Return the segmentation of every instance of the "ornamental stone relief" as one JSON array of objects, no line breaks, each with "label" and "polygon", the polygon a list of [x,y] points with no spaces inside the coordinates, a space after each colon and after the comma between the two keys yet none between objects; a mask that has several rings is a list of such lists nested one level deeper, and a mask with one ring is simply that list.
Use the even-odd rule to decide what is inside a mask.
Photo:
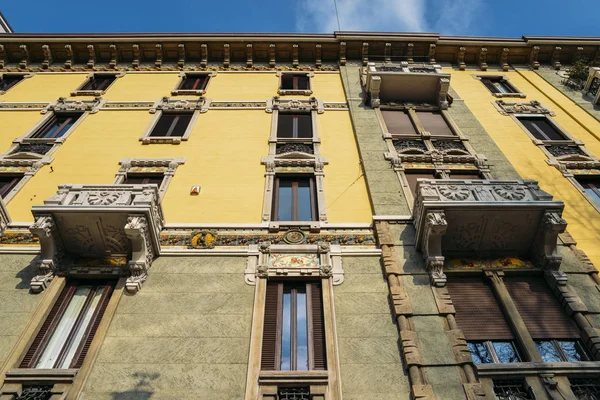
[{"label": "ornamental stone relief", "polygon": [[538,101],[533,100],[529,102],[518,102],[510,103],[503,100],[497,100],[493,103],[500,113],[504,115],[515,114],[544,114],[554,116],[554,112],[545,107]]}]

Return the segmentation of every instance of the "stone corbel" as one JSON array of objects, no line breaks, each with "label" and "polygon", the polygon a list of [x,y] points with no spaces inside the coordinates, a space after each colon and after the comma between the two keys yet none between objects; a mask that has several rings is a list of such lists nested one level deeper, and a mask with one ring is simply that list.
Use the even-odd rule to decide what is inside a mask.
[{"label": "stone corbel", "polygon": [[318,68],[320,68],[322,64],[322,48],[321,44],[316,44],[315,47],[315,66]]},{"label": "stone corbel", "polygon": [[155,255],[152,247],[148,223],[146,217],[142,215],[132,215],[128,217],[124,230],[126,235],[131,242],[131,246],[132,252],[131,259],[128,264],[130,275],[126,282],[125,287],[128,292],[134,294],[140,290],[143,283],[147,278],[147,274]]},{"label": "stone corbel", "polygon": [[230,64],[230,45],[226,43],[222,46],[224,46],[223,52],[224,56],[223,61],[223,67],[225,68],[229,68]]},{"label": "stone corbel", "polygon": [[247,57],[246,63],[246,67],[248,68],[252,68],[253,66],[253,45],[249,43],[249,44],[246,45],[246,59]]},{"label": "stone corbel", "polygon": [[44,59],[41,65],[42,69],[48,69],[48,68],[51,64],[53,59],[52,57],[52,53],[50,48],[49,45],[44,45],[42,46],[42,50],[44,57]]},{"label": "stone corbel", "polygon": [[539,50],[540,52],[540,47],[538,46],[533,46],[531,50],[529,61],[530,66],[534,69],[539,69],[540,64],[538,60]]},{"label": "stone corbel", "polygon": [[441,78],[440,77],[439,82],[438,101],[439,105],[442,110],[448,109],[449,105],[447,98],[448,91],[450,86],[450,80],[446,78]]},{"label": "stone corbel", "polygon": [[584,48],[582,47],[576,47],[575,52],[574,51],[572,62],[574,63],[582,59],[584,53]]},{"label": "stone corbel", "polygon": [[391,48],[392,44],[388,42],[389,43],[385,43],[384,54],[384,62],[386,63],[390,63],[391,61]]},{"label": "stone corbel", "polygon": [[440,210],[427,212],[425,221],[423,243],[422,249],[424,257],[426,261],[426,267],[429,274],[432,286],[443,287],[446,283],[446,276],[443,271],[444,261],[444,257],[442,254],[442,238],[447,229],[447,223],[444,212]]},{"label": "stone corbel", "polygon": [[562,258],[557,252],[557,247],[558,235],[564,232],[567,224],[565,220],[561,217],[561,213],[557,211],[546,211],[543,217],[542,225],[534,246],[534,258],[543,269],[549,271],[558,271]]},{"label": "stone corbel", "polygon": [[64,253],[62,242],[58,234],[54,220],[51,215],[41,215],[35,218],[34,224],[29,228],[30,232],[39,238],[40,248],[40,255],[37,261],[37,275],[33,277],[30,284],[30,288],[32,292],[37,293],[42,292],[49,284],[57,272],[58,264]]},{"label": "stone corbel", "polygon": [[0,45],[0,69],[6,68],[5,67],[7,58],[5,49],[4,45]]},{"label": "stone corbel", "polygon": [[257,278],[268,278],[268,266],[269,258],[271,250],[270,251],[271,241],[264,241],[266,242],[261,242],[258,246],[259,255],[258,259],[258,263],[256,267],[255,272]]},{"label": "stone corbel", "polygon": [[369,43],[365,42],[364,42],[362,46],[362,65],[365,66],[368,64],[368,57]]},{"label": "stone corbel", "polygon": [[66,53],[64,65],[65,69],[71,69],[73,65],[73,55],[72,46],[70,45],[65,45],[65,53]]},{"label": "stone corbel", "polygon": [[252,285],[252,286],[256,284],[257,273],[257,269],[259,257],[260,254],[258,245],[248,245],[248,258],[246,267],[244,271],[244,275],[245,281],[248,285]]},{"label": "stone corbel", "polygon": [[274,68],[276,64],[276,45],[272,43],[269,46],[269,66],[272,68]]},{"label": "stone corbel", "polygon": [[369,94],[370,100],[370,104],[372,108],[379,108],[381,103],[379,95],[380,95],[381,80],[381,76],[372,76],[370,79]]},{"label": "stone corbel", "polygon": [[466,69],[465,56],[466,48],[464,47],[460,47],[457,54],[457,64],[459,68],[459,70],[464,70]]},{"label": "stone corbel", "polygon": [[293,44],[292,47],[292,65],[294,68],[298,67],[299,63],[299,45],[297,44]]},{"label": "stone corbel", "polygon": [[30,57],[29,50],[27,45],[20,45],[21,56],[21,60],[19,64],[19,68],[23,69],[28,68]]},{"label": "stone corbel", "polygon": [[551,63],[553,67],[557,70],[560,70],[561,66],[562,66],[560,62],[560,57],[561,47],[557,47],[559,46],[555,47],[552,53],[551,59]]},{"label": "stone corbel", "polygon": [[89,45],[87,46],[88,52],[88,58],[87,67],[90,68],[94,68],[96,60],[96,53],[93,45]]},{"label": "stone corbel", "polygon": [[110,56],[109,67],[114,69],[117,67],[118,61],[118,54],[117,47],[115,44],[111,44],[110,46],[109,44],[109,50]]},{"label": "stone corbel", "polygon": [[435,58],[436,46],[435,44],[430,44],[429,49],[429,63],[431,64],[435,64],[436,62]]},{"label": "stone corbel", "polygon": [[486,71],[488,69],[487,58],[487,48],[484,47],[480,49],[478,61],[479,66],[482,71]]},{"label": "stone corbel", "polygon": [[178,60],[177,64],[178,68],[183,68],[185,64],[185,45],[183,44],[179,44],[178,47]]},{"label": "stone corbel", "polygon": [[503,71],[507,71],[509,70],[508,57],[509,52],[509,48],[503,48],[503,49],[500,56],[500,63],[503,70]]},{"label": "stone corbel", "polygon": [[162,64],[163,54],[163,49],[161,44],[156,44],[156,54],[155,67],[157,68],[161,68]]},{"label": "stone corbel", "polygon": [[346,42],[340,42],[340,65],[342,65],[342,66],[346,65],[347,60],[346,57]]},{"label": "stone corbel", "polygon": [[207,64],[208,54],[207,44],[206,43],[202,43],[200,47],[201,55],[200,67],[202,68],[206,68]]},{"label": "stone corbel", "polygon": [[408,43],[407,46],[406,52],[407,62],[410,63],[414,62],[414,44],[412,43]]},{"label": "stone corbel", "polygon": [[133,44],[132,47],[133,56],[132,63],[132,67],[134,68],[138,68],[140,64],[140,58],[141,60],[140,53],[139,44]]}]

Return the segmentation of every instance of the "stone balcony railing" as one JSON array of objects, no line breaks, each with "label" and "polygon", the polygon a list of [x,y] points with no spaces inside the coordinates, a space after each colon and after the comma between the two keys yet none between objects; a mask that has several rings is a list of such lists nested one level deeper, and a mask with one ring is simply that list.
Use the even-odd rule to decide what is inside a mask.
[{"label": "stone balcony railing", "polygon": [[[39,236],[41,249],[40,272],[31,282],[32,290],[42,291],[55,274],[73,274],[74,270],[69,267],[74,261],[79,259],[77,273],[98,274],[99,269],[80,267],[87,264],[94,265],[101,264],[116,265],[114,273],[129,275],[126,286],[129,291],[136,292],[146,278],[148,269],[160,250],[159,234],[165,222],[156,185],[123,185],[61,185],[55,195],[43,202],[45,204],[31,207],[36,222],[30,228],[31,232]],[[102,268],[101,272],[106,273],[108,268]],[[126,260],[122,262],[114,260]]]},{"label": "stone balcony railing", "polygon": [[556,253],[557,235],[565,230],[567,224],[561,217],[564,204],[560,201],[552,200],[552,196],[539,188],[537,182],[525,180],[505,181],[473,180],[438,180],[420,179],[417,184],[417,193],[413,213],[417,235],[417,248],[422,251],[427,263],[427,268],[434,284],[442,286],[445,282],[443,267],[445,257],[459,257],[478,258],[511,256],[525,258],[533,261],[536,266],[552,271],[557,271],[562,259]]},{"label": "stone balcony railing", "polygon": [[377,108],[383,103],[427,103],[436,105],[443,109],[449,107],[446,98],[450,82],[450,75],[441,72],[441,66],[422,63],[414,63],[402,62],[398,64],[384,63],[369,63],[363,75],[365,85],[372,107]]}]

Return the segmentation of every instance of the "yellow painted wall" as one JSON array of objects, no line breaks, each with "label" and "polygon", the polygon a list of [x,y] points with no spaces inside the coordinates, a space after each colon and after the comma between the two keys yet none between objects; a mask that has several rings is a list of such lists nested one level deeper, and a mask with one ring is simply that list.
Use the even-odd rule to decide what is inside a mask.
[{"label": "yellow painted wall", "polygon": [[[494,107],[492,103],[496,100],[480,81],[472,78],[472,74],[486,74],[473,71],[456,71],[449,69],[444,71],[452,74],[451,85],[490,135],[523,178],[537,180],[541,188],[566,204],[563,216],[568,222],[568,229],[580,247],[596,265],[600,265],[600,214],[576,188],[555,168],[546,163],[547,157],[532,141],[525,131],[510,117],[501,115]],[[582,140],[593,154],[600,157],[600,143],[596,137],[585,130],[582,124],[596,134],[600,134],[600,122],[591,117],[570,100],[548,84],[534,72],[530,71],[504,72],[517,88],[526,95],[527,99],[506,99],[507,102],[538,100],[557,114],[552,118],[574,138]],[[487,72],[497,76],[499,72]]]},{"label": "yellow painted wall", "polygon": [[[261,223],[265,181],[265,168],[259,161],[267,155],[272,115],[262,110],[212,110],[200,116],[188,140],[179,145],[163,144],[142,145],[139,140],[154,116],[146,110],[102,110],[86,117],[52,156],[51,166],[44,166],[7,204],[13,222],[32,221],[31,206],[39,204],[54,194],[59,184],[112,184],[122,158],[185,158],[186,162],[177,169],[163,200],[165,215],[168,223]],[[335,223],[371,222],[371,212],[364,180],[355,181],[360,174],[358,154],[348,111],[328,111],[317,117],[322,143],[322,154],[330,160],[325,169],[325,184],[329,221]],[[277,95],[278,79],[275,73],[219,74],[208,86],[207,97],[217,100],[261,100]],[[113,101],[153,101],[170,94],[178,79],[178,72],[171,73],[129,74],[116,80],[102,98]],[[23,82],[2,97],[4,101],[52,101],[61,96],[67,96],[86,79],[86,74],[39,74]],[[0,150],[5,151],[14,139],[21,136],[43,117],[38,111],[0,111]],[[345,101],[339,74],[316,74],[312,82],[314,94],[326,101]],[[200,196],[189,196],[191,185],[201,185]]]},{"label": "yellow painted wall", "polygon": [[349,113],[343,112],[326,112],[318,116],[318,126],[321,139],[321,154],[327,158],[329,164],[324,167],[325,181],[326,208],[329,222],[333,223],[372,222],[372,212],[362,171],[360,167],[358,150],[354,139],[354,135]]}]

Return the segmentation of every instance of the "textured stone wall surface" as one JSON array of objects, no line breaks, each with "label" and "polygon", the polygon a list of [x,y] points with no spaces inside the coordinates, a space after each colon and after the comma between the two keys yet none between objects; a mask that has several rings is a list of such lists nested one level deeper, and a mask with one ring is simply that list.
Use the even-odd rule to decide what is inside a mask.
[{"label": "textured stone wall surface", "polygon": [[142,290],[134,296],[123,296],[83,392],[84,399],[191,399],[202,400],[215,399],[238,400],[244,398],[254,293],[254,287],[245,284],[242,272],[247,259],[242,257],[161,257],[154,263]]}]

